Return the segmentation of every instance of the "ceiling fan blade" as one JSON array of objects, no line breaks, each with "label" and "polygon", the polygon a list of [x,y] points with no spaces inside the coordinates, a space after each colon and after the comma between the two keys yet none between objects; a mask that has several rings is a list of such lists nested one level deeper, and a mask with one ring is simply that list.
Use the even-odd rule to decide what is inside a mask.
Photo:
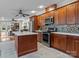
[{"label": "ceiling fan blade", "polygon": [[28,14],[23,14],[26,16],[31,16]]},{"label": "ceiling fan blade", "polygon": [[15,17],[19,16],[20,15],[16,15]]},{"label": "ceiling fan blade", "polygon": [[25,17],[24,13],[22,16]]}]

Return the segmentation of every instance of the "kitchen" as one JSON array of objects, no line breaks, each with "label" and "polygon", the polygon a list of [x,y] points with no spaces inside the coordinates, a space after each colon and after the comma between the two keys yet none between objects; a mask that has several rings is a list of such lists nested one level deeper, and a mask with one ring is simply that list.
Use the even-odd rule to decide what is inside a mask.
[{"label": "kitchen", "polygon": [[[78,46],[79,40],[78,42],[79,25],[78,26],[79,22],[78,24],[79,16],[79,9],[78,5],[79,7],[79,2],[77,1],[78,2],[74,2],[63,6],[59,8],[54,9],[56,10],[49,11],[45,10],[48,12],[42,14],[38,16],[34,16],[36,22],[39,21],[37,22],[41,21],[42,23],[42,21],[48,21],[47,18],[52,18],[52,22],[53,24],[51,25],[55,27],[52,28],[54,28],[52,32],[51,31],[51,35],[47,35],[49,36],[45,35],[43,32],[44,35],[43,35],[39,33],[40,38],[42,35],[42,39],[49,38],[47,37],[50,36],[51,37],[49,41],[51,41],[49,42],[51,43],[47,42],[49,45],[50,46],[53,48],[55,48],[68,54],[73,56],[78,57],[79,53],[78,55],[78,50],[79,50]],[[43,23],[43,24],[40,23],[41,24],[37,23],[36,24],[38,25],[35,25],[35,30],[39,29],[38,28],[38,26],[42,26],[43,29],[46,25],[45,24],[44,26],[44,22]],[[53,21],[53,19],[54,20],[54,24]],[[44,31],[46,29],[45,27]],[[41,41],[41,39],[38,40]]]},{"label": "kitchen", "polygon": [[[24,56],[25,55],[26,58],[27,58],[26,55],[28,55],[29,54],[30,55],[32,53],[36,52],[36,54],[38,54],[38,56],[35,55],[34,57],[36,56],[37,58],[39,58],[39,54],[40,54],[44,52],[44,54],[42,54],[42,56],[40,56],[41,58],[42,56],[45,58],[46,57],[48,56],[50,58],[51,57],[53,58],[54,57],[54,58],[57,58],[55,57],[57,54],[55,56],[53,56],[54,55],[53,52],[49,54],[51,56],[48,56],[48,54],[49,53],[48,50],[54,50],[54,53],[56,51],[62,52],[60,53],[61,55],[60,56],[56,56],[60,58],[63,58],[64,57],[64,58],[70,57],[71,58],[79,57],[79,48],[78,47],[79,46],[79,40],[78,40],[79,38],[78,37],[79,37],[79,0],[70,0],[70,1],[64,1],[58,4],[52,4],[52,5],[49,5],[45,7],[45,8],[43,9],[44,11],[43,12],[39,12],[37,14],[33,14],[34,15],[28,16],[28,14],[26,14],[28,17],[25,17],[25,14],[22,13],[23,11],[22,10],[19,10],[19,15],[20,15],[25,18],[19,18],[17,17],[18,15],[16,15],[16,18],[10,19],[10,21],[9,20],[6,20],[7,22],[11,22],[10,25],[8,25],[9,26],[9,29],[6,30],[9,30],[9,32],[6,31],[5,29],[7,28],[5,22],[4,22],[5,20],[3,17],[1,18],[2,19],[2,21],[0,21],[0,24],[2,27],[0,27],[0,28],[2,28],[4,32],[6,31],[9,34],[8,36],[9,39],[6,39],[6,36],[5,39],[2,40],[2,39],[4,35],[2,35],[2,37],[0,41],[1,41],[1,43],[0,44],[4,46],[6,42],[12,41],[13,44],[13,40],[15,42],[15,49],[16,49],[16,53],[18,57]],[[4,28],[4,25],[3,26],[1,24],[3,24],[2,22],[4,22],[6,28]],[[46,50],[46,52],[48,52],[47,54],[47,56],[45,54],[44,50]],[[43,49],[41,52],[38,53],[38,52],[40,49]],[[64,56],[64,55],[62,55],[64,53],[67,54],[67,57],[66,57],[66,55]],[[6,58],[4,57],[4,54],[7,55],[4,53],[3,55],[3,58]],[[35,13],[35,11],[32,11],[32,13]],[[33,55],[29,56],[29,59],[31,56],[33,57]],[[43,48],[41,47],[42,45],[44,46]],[[48,50],[45,49],[46,47]],[[26,40],[27,38],[28,40]],[[41,7],[42,8],[43,6]],[[6,43],[9,44],[9,43]],[[6,50],[6,47],[5,50]],[[26,21],[26,20],[28,20]],[[11,26],[13,26],[11,27]],[[1,29],[0,30],[1,31]],[[4,41],[2,42],[2,41]],[[4,44],[3,43],[4,42]],[[32,46],[32,45],[34,45]],[[13,47],[12,47],[14,49]],[[26,47],[28,47],[26,48]],[[6,34],[5,34],[6,35]],[[1,41],[2,40],[2,41]],[[7,47],[7,46],[6,46]],[[10,47],[11,48],[11,47]],[[44,48],[44,49],[43,48]],[[54,49],[55,49],[55,50]],[[51,52],[51,51],[50,51]],[[53,55],[52,54],[53,54]],[[52,56],[53,56],[53,57]],[[15,57],[14,57],[15,58]]]}]

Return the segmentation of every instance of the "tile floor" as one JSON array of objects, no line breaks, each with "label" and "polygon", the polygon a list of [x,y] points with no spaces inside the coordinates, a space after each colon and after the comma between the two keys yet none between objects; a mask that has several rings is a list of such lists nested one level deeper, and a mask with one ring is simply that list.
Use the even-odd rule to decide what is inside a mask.
[{"label": "tile floor", "polygon": [[[73,57],[64,53],[52,48],[47,47],[40,43],[38,43],[38,51],[25,55],[20,57],[21,58],[73,58]],[[0,42],[0,49],[1,53],[0,58],[17,58],[17,56],[16,52],[15,45],[14,41],[8,41],[4,42]]]}]

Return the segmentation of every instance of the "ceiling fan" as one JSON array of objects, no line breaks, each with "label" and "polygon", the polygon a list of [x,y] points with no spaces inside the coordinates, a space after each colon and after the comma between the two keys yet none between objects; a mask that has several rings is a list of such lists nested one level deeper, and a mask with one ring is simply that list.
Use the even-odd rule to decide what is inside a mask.
[{"label": "ceiling fan", "polygon": [[22,17],[31,16],[29,14],[25,14],[24,15],[23,10],[20,9],[18,13],[15,17],[22,16]]}]

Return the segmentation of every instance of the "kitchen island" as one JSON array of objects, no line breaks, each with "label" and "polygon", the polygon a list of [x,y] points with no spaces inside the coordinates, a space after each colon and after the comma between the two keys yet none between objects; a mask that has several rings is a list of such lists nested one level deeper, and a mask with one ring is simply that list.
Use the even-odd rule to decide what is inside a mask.
[{"label": "kitchen island", "polygon": [[15,44],[18,57],[32,52],[37,51],[37,33],[31,32],[14,32],[15,36]]}]

